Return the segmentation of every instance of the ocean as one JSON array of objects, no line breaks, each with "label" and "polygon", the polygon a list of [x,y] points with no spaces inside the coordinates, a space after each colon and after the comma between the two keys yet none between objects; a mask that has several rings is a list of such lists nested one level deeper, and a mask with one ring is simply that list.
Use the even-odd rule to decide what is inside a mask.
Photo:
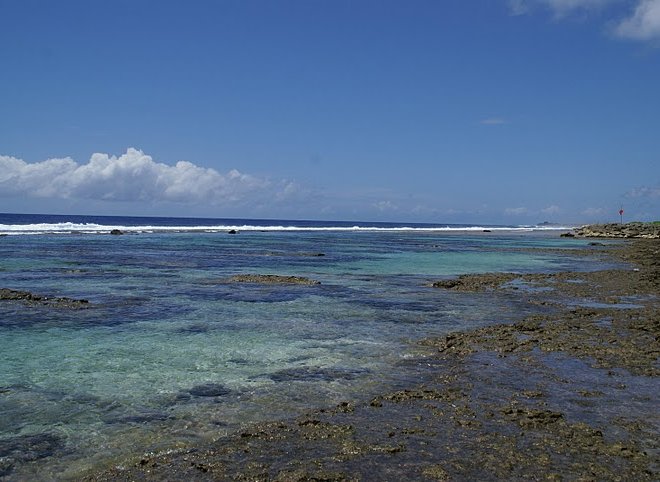
[{"label": "ocean", "polygon": [[[431,288],[428,283],[467,272],[548,272],[595,269],[601,262],[573,253],[588,242],[558,237],[564,226],[497,226],[261,220],[0,214],[0,288],[28,291],[43,296],[89,300],[81,307],[10,300],[0,300],[0,476],[12,480],[53,480],[74,477],[93,467],[102,467],[142,453],[178,449],[210,442],[251,422],[291,417],[304,410],[333,406],[345,400],[366,400],[385,390],[406,386],[420,376],[416,367],[425,350],[417,342],[425,337],[519,319],[538,308],[502,294],[457,293]],[[268,284],[231,282],[232,275],[257,274],[305,277],[319,284]],[[124,235],[108,234],[119,229]]]}]

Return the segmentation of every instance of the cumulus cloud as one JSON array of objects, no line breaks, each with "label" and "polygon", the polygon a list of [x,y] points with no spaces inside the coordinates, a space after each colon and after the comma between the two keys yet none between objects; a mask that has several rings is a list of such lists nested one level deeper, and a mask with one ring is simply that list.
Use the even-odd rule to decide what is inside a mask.
[{"label": "cumulus cloud", "polygon": [[597,11],[611,12],[611,18],[607,21],[615,27],[611,30],[617,37],[643,41],[660,41],[660,0],[634,0],[634,6],[630,15],[626,18],[621,18],[619,8],[607,8],[618,4],[631,3],[633,0],[508,0],[509,14],[518,16],[532,13],[537,10],[543,10],[550,11],[554,17],[560,19],[580,13],[587,13]]},{"label": "cumulus cloud", "polygon": [[507,208],[503,211],[507,215],[521,216],[520,215],[528,214],[529,212],[528,208],[522,207],[516,207],[514,208]]},{"label": "cumulus cloud", "polygon": [[223,174],[211,168],[205,168],[186,161],[180,161],[173,165],[156,162],[148,155],[137,149],[129,148],[126,153],[118,157],[100,153],[94,153],[86,164],[79,164],[70,158],[50,159],[32,164],[10,156],[0,156],[0,195],[66,199],[83,199],[113,201],[200,203],[219,205],[237,203],[258,196],[285,200],[296,193],[295,184],[283,182],[277,183],[242,173],[235,169]]},{"label": "cumulus cloud", "polygon": [[621,0],[509,0],[508,4],[511,15],[522,15],[530,12],[537,7],[542,7],[551,10],[555,16],[562,17],[578,11],[593,10],[601,9],[606,6]]},{"label": "cumulus cloud", "polygon": [[631,16],[623,20],[616,28],[616,34],[620,37],[646,41],[656,39],[660,39],[660,0],[640,0]]}]

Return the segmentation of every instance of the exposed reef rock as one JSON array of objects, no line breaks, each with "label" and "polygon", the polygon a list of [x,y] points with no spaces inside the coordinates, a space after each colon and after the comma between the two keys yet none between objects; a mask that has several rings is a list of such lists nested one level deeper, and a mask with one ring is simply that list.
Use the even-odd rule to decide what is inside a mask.
[{"label": "exposed reef rock", "polygon": [[110,231],[111,236],[112,235],[122,235],[124,234],[123,231],[122,231],[118,229],[114,229]]},{"label": "exposed reef rock", "polygon": [[45,305],[66,308],[79,308],[88,306],[89,302],[85,299],[75,299],[64,297],[49,297],[35,294],[25,291],[21,291],[3,288],[0,288],[0,300],[9,301],[19,301],[33,305]]},{"label": "exposed reef rock", "polygon": [[578,236],[587,237],[626,238],[637,238],[660,239],[660,223],[646,223],[633,222],[624,224],[615,223],[587,225],[576,229],[574,233]]},{"label": "exposed reef rock", "polygon": [[660,368],[656,367],[659,351],[657,336],[660,331],[660,317],[654,309],[576,308],[556,315],[533,315],[516,324],[488,326],[468,332],[451,333],[441,338],[423,341],[424,345],[436,347],[440,353],[447,355],[464,356],[486,349],[504,357],[509,354],[529,354],[532,350],[539,349],[543,352],[562,352],[583,360],[594,368],[624,368],[634,375],[660,377]]},{"label": "exposed reef rock", "polygon": [[304,277],[272,275],[248,274],[242,275],[235,275],[229,278],[229,282],[240,283],[277,284],[286,284],[309,285],[317,285],[321,282]]},{"label": "exposed reef rock", "polygon": [[475,274],[461,275],[457,278],[453,279],[436,281],[431,283],[431,287],[449,289],[459,291],[468,291],[473,292],[499,288],[501,285],[514,279],[519,275],[511,273],[485,273],[481,274]]}]

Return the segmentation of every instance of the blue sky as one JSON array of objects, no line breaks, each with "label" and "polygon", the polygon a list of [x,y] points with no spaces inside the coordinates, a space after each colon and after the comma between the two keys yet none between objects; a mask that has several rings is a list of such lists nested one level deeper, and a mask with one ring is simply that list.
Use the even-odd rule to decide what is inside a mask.
[{"label": "blue sky", "polygon": [[364,0],[72,1],[0,0],[0,212],[15,212],[501,223],[614,221],[622,204],[629,219],[660,220],[660,0]]}]

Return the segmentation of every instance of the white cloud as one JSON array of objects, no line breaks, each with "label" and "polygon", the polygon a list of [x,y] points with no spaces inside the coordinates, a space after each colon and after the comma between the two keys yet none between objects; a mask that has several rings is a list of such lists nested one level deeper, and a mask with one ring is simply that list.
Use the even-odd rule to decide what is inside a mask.
[{"label": "white cloud", "polygon": [[510,13],[515,16],[518,15],[522,15],[528,13],[530,7],[528,1],[524,0],[509,0],[508,3]]},{"label": "white cloud", "polygon": [[631,198],[641,198],[656,199],[660,199],[660,187],[638,187],[640,188],[635,188],[625,194],[626,197]]},{"label": "white cloud", "polygon": [[79,164],[70,158],[50,159],[32,164],[10,156],[0,156],[0,195],[5,196],[19,195],[29,197],[118,201],[197,203],[220,205],[252,201],[255,197],[270,199],[286,199],[295,194],[295,185],[291,183],[277,183],[244,174],[235,169],[223,174],[214,169],[201,167],[186,161],[180,161],[173,165],[156,162],[148,155],[137,149],[129,148],[126,153],[118,157],[95,153],[86,164]]},{"label": "white cloud", "polygon": [[518,207],[514,208],[506,208],[503,212],[507,215],[513,215],[517,216],[526,214],[530,213],[528,209],[524,207]]},{"label": "white cloud", "polygon": [[615,33],[621,37],[646,41],[656,39],[660,39],[660,0],[640,0],[631,16],[623,20],[617,27]]},{"label": "white cloud", "polygon": [[276,199],[279,201],[284,201],[296,199],[303,197],[306,197],[312,194],[311,191],[296,183],[297,182],[282,180],[276,194]]},{"label": "white cloud", "polygon": [[483,125],[503,125],[508,123],[509,122],[505,119],[497,117],[492,117],[494,118],[488,118],[480,120],[479,123]]},{"label": "white cloud", "polygon": [[513,15],[522,15],[528,13],[537,7],[545,8],[551,10],[556,17],[563,17],[578,11],[600,10],[608,5],[623,0],[508,0],[509,11]]},{"label": "white cloud", "polygon": [[550,215],[557,214],[561,211],[560,207],[556,205],[551,205],[541,210],[541,213]]},{"label": "white cloud", "polygon": [[604,11],[611,14],[608,22],[615,25],[613,29],[614,34],[619,37],[643,41],[655,41],[660,40],[660,0],[634,0],[634,7],[629,17],[621,19],[618,9],[609,7],[615,4],[633,3],[633,0],[508,0],[508,7],[511,15],[525,15],[537,10],[543,10],[550,11],[554,17],[559,19],[582,13],[589,13],[597,11]]},{"label": "white cloud", "polygon": [[581,214],[590,217],[601,216],[607,213],[606,212],[603,208],[598,208],[590,207],[583,210]]},{"label": "white cloud", "polygon": [[388,200],[383,200],[385,201],[380,201],[373,204],[373,206],[377,209],[382,212],[390,211],[394,211],[398,210],[398,206],[392,202]]},{"label": "white cloud", "polygon": [[558,15],[564,15],[579,10],[598,10],[617,0],[542,0],[549,7]]}]

